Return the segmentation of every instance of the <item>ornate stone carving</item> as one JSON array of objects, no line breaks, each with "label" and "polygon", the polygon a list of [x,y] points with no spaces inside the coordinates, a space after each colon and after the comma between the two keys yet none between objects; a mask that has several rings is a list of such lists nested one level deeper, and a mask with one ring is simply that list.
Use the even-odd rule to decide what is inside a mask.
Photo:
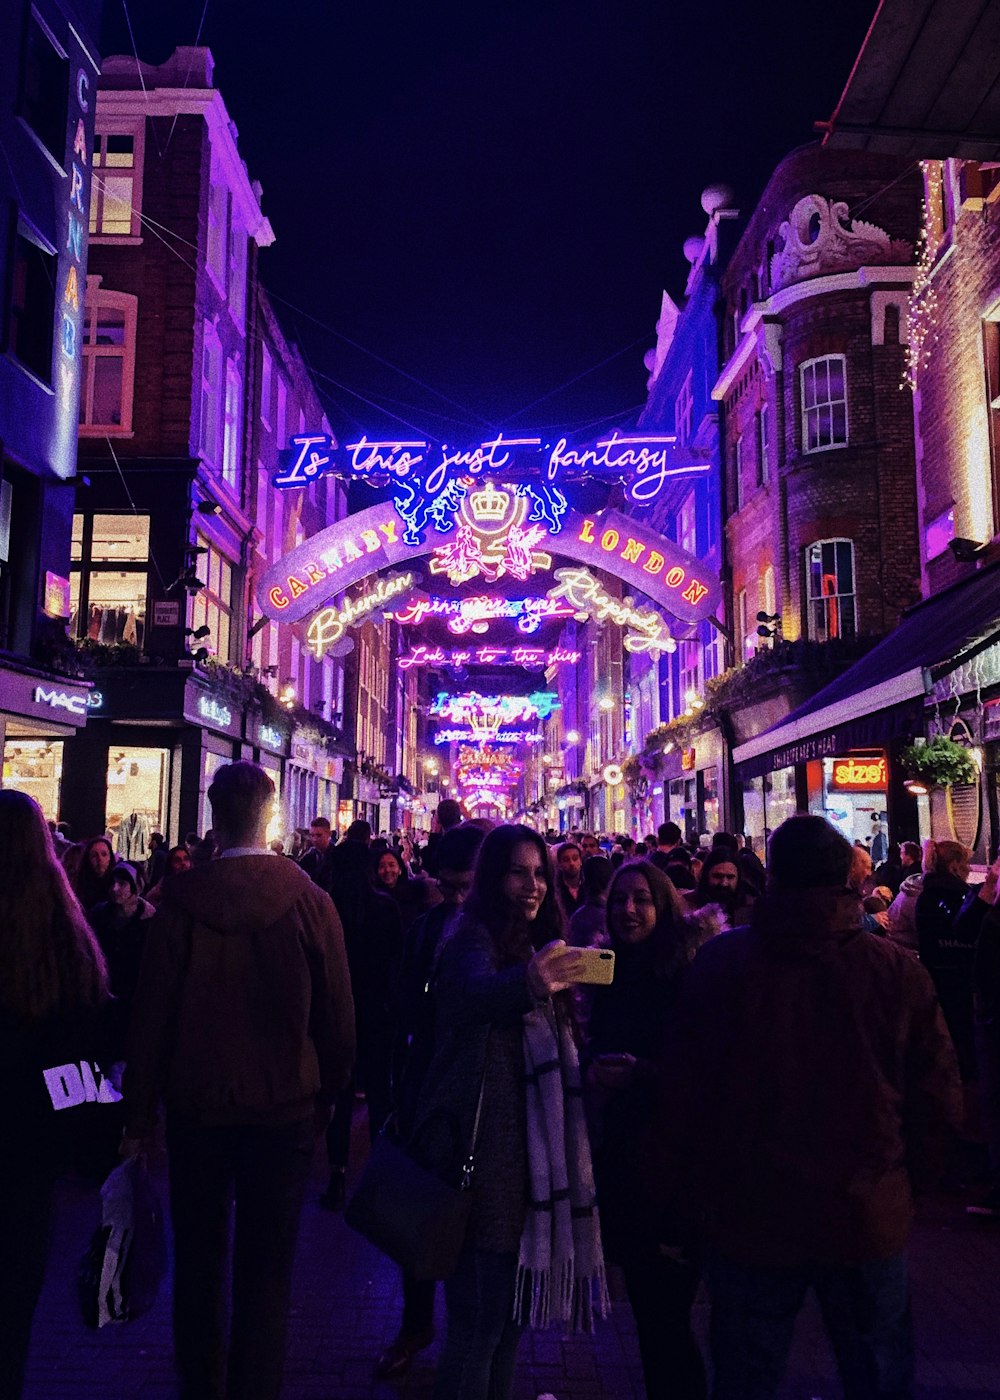
[{"label": "ornate stone carving", "polygon": [[894,240],[881,228],[862,220],[850,219],[847,202],[831,202],[819,195],[809,195],[798,201],[787,220],[780,225],[778,236],[782,246],[772,256],[770,269],[772,290],[818,276],[855,269],[864,265],[911,261],[913,246],[901,240]]}]

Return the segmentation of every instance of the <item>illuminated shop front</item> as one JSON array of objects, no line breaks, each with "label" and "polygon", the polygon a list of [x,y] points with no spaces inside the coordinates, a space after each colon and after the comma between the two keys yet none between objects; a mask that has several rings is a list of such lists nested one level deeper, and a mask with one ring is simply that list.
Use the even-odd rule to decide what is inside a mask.
[{"label": "illuminated shop front", "polygon": [[101,706],[92,708],[87,729],[65,746],[63,787],[65,815],[79,835],[107,832],[120,856],[138,862],[148,858],[150,834],[157,830],[173,845],[193,831],[203,834],[212,824],[206,795],[217,768],[252,752],[244,742],[244,706],[235,699],[210,687],[203,678],[176,667],[111,668],[102,677]]},{"label": "illuminated shop front", "polygon": [[78,681],[0,668],[0,735],[3,744],[2,779],[0,786],[26,792],[38,802],[48,820],[63,820],[62,795],[66,741],[85,725],[102,698],[100,693]]},{"label": "illuminated shop front", "polygon": [[851,842],[860,841],[870,847],[878,861],[886,857],[888,841],[888,759],[884,750],[873,750],[817,760],[807,765],[807,781],[809,793],[809,810],[826,818]]}]

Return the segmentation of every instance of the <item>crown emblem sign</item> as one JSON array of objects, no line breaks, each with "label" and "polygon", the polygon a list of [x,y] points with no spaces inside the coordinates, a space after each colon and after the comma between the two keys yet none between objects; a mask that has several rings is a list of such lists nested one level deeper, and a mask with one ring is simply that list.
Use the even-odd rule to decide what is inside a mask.
[{"label": "crown emblem sign", "polygon": [[480,524],[498,524],[502,522],[509,507],[511,498],[509,492],[497,490],[492,481],[488,481],[483,489],[470,495],[469,500],[469,507],[474,520]]}]

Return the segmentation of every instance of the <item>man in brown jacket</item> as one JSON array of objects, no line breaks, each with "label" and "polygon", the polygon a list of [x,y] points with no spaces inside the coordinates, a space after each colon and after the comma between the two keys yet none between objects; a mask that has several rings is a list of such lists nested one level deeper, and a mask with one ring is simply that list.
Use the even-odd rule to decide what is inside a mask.
[{"label": "man in brown jacket", "polygon": [[[265,834],[274,796],[273,781],[255,763],[239,762],[219,769],[208,792],[221,858],[169,879],[148,934],[134,1009],[124,1089],[128,1116],[126,1151],[136,1150],[153,1128],[158,1100],[165,1100],[171,1210],[175,1242],[174,1327],[176,1360],[183,1400],[276,1400],[280,1393],[292,1264],[302,1201],[321,1115],[349,1078],[354,1052],[354,1013],[341,924],[332,902],[295,864],[268,851]],[[227,1346],[227,1268],[234,1203],[231,1328]]]},{"label": "man in brown jacket", "polygon": [[954,1054],[930,979],[920,964],[887,941],[862,930],[860,899],[846,887],[853,848],[821,817],[799,815],[785,822],[770,839],[768,891],[755,907],[751,925],[720,936],[702,947],[685,981],[667,1074],[671,1083],[665,1133],[679,1151],[704,1214],[712,1311],[713,1400],[760,1400],[778,1394],[797,1316],[808,1288],[815,1288],[848,1400],[904,1400],[913,1393],[913,1363],[908,1291],[903,1251],[912,1223],[912,1184],[932,1172],[948,1130],[961,1122],[961,1097]]}]

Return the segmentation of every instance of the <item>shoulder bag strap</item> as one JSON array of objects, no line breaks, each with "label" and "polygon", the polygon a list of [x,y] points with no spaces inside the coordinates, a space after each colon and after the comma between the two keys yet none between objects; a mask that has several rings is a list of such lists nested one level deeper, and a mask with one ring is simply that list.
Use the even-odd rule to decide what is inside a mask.
[{"label": "shoulder bag strap", "polygon": [[486,1075],[489,1054],[490,1042],[488,1037],[486,1048],[486,1053],[471,1137],[469,1152],[462,1168],[462,1175],[460,1185],[460,1190],[464,1191],[470,1188],[474,1170],[484,1096]]}]

